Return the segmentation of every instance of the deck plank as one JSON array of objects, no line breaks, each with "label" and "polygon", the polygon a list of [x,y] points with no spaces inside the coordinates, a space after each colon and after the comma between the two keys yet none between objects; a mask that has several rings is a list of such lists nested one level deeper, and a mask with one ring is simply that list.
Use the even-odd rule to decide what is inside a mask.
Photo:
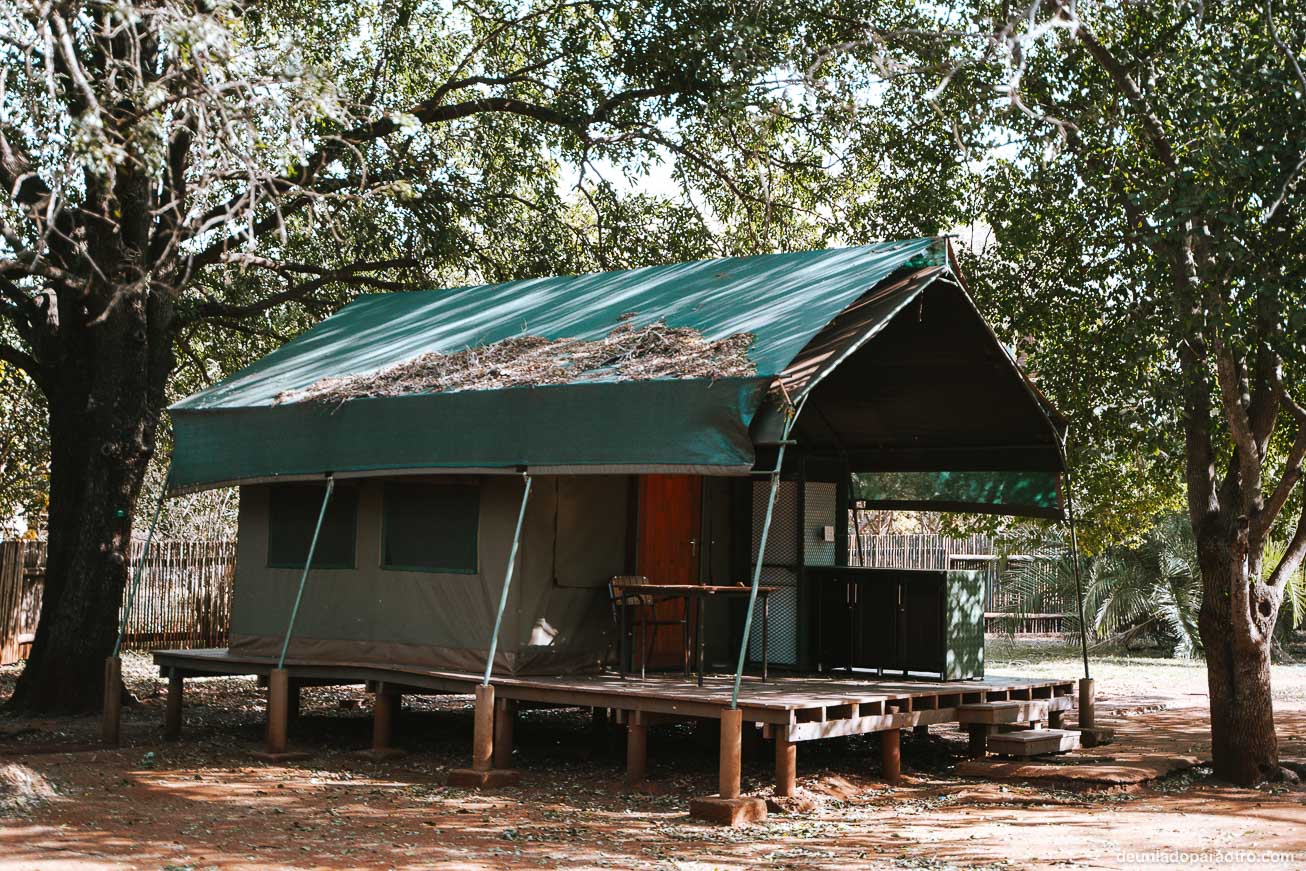
[{"label": "deck plank", "polygon": [[[755,722],[794,723],[797,711],[873,709],[888,702],[900,702],[904,710],[942,708],[938,697],[980,693],[1028,693],[1037,688],[1057,689],[1073,685],[1073,681],[1018,677],[990,676],[980,680],[956,682],[773,676],[764,684],[755,676],[745,676],[739,700]],[[716,716],[729,705],[733,682],[732,676],[708,676],[701,687],[692,679],[666,675],[651,676],[644,680],[610,674],[585,674],[561,676],[495,676],[492,680],[502,697],[534,702],[598,706],[692,716]],[[300,675],[317,679],[338,678],[343,682],[382,680],[392,684],[450,692],[471,692],[482,676],[473,673],[356,662],[312,662],[289,659],[286,667]],[[164,668],[176,668],[187,674],[267,674],[276,663],[272,658],[232,654],[221,648],[154,651],[155,663]],[[924,700],[921,706],[910,703],[914,699]]]}]

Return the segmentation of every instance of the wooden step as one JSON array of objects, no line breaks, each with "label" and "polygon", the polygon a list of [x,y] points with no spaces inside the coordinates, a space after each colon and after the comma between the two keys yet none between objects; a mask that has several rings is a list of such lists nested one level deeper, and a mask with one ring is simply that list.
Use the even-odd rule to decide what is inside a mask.
[{"label": "wooden step", "polygon": [[1074,731],[1051,729],[1014,731],[990,736],[988,740],[988,750],[993,753],[1017,757],[1027,757],[1068,752],[1080,747],[1079,733]]},{"label": "wooden step", "polygon": [[1040,722],[1047,720],[1049,707],[1048,700],[1013,700],[963,704],[956,708],[958,722],[962,724],[980,724],[989,725]]}]

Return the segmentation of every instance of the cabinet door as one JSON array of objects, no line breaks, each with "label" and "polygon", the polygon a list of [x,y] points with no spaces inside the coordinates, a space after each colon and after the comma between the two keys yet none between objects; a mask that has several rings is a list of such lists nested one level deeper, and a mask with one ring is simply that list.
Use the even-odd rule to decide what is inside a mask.
[{"label": "cabinet door", "polygon": [[897,617],[898,605],[896,580],[891,577],[872,576],[861,577],[857,583],[858,667],[892,670],[899,667]]},{"label": "cabinet door", "polygon": [[908,671],[942,673],[945,667],[944,616],[944,592],[943,579],[930,576],[923,576],[902,581],[903,614],[902,619],[904,666]]},{"label": "cabinet door", "polygon": [[847,668],[852,664],[852,634],[853,630],[852,613],[852,598],[849,588],[849,580],[843,577],[823,576],[816,585],[819,622],[818,661],[822,669]]}]

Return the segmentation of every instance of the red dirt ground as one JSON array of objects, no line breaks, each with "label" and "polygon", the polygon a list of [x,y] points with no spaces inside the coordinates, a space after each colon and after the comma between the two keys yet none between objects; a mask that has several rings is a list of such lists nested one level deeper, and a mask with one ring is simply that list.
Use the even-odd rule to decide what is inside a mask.
[{"label": "red dirt ground", "polygon": [[[1062,865],[1109,868],[1182,863],[1186,867],[1306,867],[1306,790],[1279,784],[1251,790],[1220,786],[1199,765],[1135,786],[1115,786],[1083,777],[1096,766],[1103,771],[1187,756],[1206,759],[1204,678],[1199,666],[1108,664],[1099,669],[1100,721],[1119,730],[1117,744],[1075,753],[1037,771],[1035,780],[995,781],[959,776],[966,742],[960,733],[934,726],[928,739],[907,735],[902,743],[906,782],[893,790],[878,781],[876,739],[865,737],[800,745],[798,813],[775,813],[762,825],[734,830],[698,825],[686,816],[688,797],[714,792],[714,747],[687,726],[661,726],[650,735],[650,791],[631,794],[621,787],[622,741],[592,732],[587,715],[565,711],[524,711],[517,727],[520,786],[484,794],[442,786],[447,769],[467,763],[471,724],[469,698],[407,700],[396,741],[408,754],[376,763],[352,752],[369,745],[369,713],[346,705],[367,695],[360,689],[308,689],[291,741],[313,758],[279,767],[255,762],[263,704],[254,682],[227,678],[188,682],[186,736],[176,745],[159,741],[163,685],[139,656],[128,662],[128,683],[144,702],[126,712],[122,750],[94,748],[95,720],[0,720],[0,760],[43,776],[55,792],[43,801],[6,807],[0,790],[0,868],[166,868],[712,868],[763,865],[776,867],[1029,868]],[[1285,758],[1306,759],[1306,668],[1295,666],[1276,671],[1276,709]],[[999,663],[994,673],[1074,675],[1073,661]],[[765,749],[745,767],[745,791],[769,796],[770,766]],[[14,671],[0,671],[0,696],[7,695]]]}]

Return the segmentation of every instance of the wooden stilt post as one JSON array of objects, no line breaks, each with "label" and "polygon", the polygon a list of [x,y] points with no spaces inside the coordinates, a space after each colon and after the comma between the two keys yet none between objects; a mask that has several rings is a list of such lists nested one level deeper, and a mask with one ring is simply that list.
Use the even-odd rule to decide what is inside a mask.
[{"label": "wooden stilt post", "polygon": [[897,784],[901,776],[900,731],[896,729],[890,729],[880,733],[881,743],[882,768],[884,780],[891,785]]},{"label": "wooden stilt post", "polygon": [[164,739],[168,741],[175,741],[180,738],[182,726],[183,710],[184,679],[176,668],[169,669],[169,679],[164,722]]},{"label": "wooden stilt post", "polygon": [[1049,710],[1047,723],[1049,729],[1062,729],[1064,725],[1064,712],[1060,710]]},{"label": "wooden stilt post", "polygon": [[647,775],[647,725],[641,712],[632,711],[627,713],[626,786],[634,787],[644,782]]},{"label": "wooden stilt post", "polygon": [[394,752],[392,745],[395,718],[401,705],[402,696],[384,683],[380,683],[374,693],[372,755],[383,756]]},{"label": "wooden stilt post", "polygon": [[968,747],[969,756],[973,759],[983,759],[987,756],[988,726],[984,724],[972,723],[967,726],[969,738]]},{"label": "wooden stilt post", "polygon": [[756,797],[745,797],[741,795],[741,781],[743,712],[736,707],[722,710],[720,720],[719,769],[719,795],[692,800],[690,804],[690,816],[731,826],[765,820],[767,812],[765,801]]},{"label": "wooden stilt post", "polygon": [[1084,678],[1079,680],[1079,694],[1078,703],[1079,707],[1078,718],[1078,724],[1081,729],[1091,728],[1095,727],[1095,683],[1093,679]]},{"label": "wooden stilt post", "polygon": [[288,682],[287,699],[287,721],[289,725],[295,723],[299,720],[300,714],[301,692],[302,687],[299,682],[292,680]]},{"label": "wooden stilt post", "polygon": [[742,710],[734,709],[722,710],[719,764],[719,797],[723,799],[735,799],[740,796],[741,786]]},{"label": "wooden stilt post", "polygon": [[283,668],[271,669],[268,683],[266,749],[267,755],[278,756],[287,752],[289,714],[289,699],[290,685],[289,672]]},{"label": "wooden stilt post", "polygon": [[513,746],[513,734],[517,704],[513,699],[498,699],[495,705],[495,718],[493,744],[493,767],[500,769],[511,769]]},{"label": "wooden stilt post", "polygon": [[495,691],[493,685],[477,685],[475,692],[474,724],[472,764],[474,770],[484,772],[491,770],[493,762],[493,746]]},{"label": "wooden stilt post", "polygon": [[751,761],[764,759],[765,750],[764,748],[765,742],[760,731],[754,723],[743,726],[741,738],[742,754],[743,758]]},{"label": "wooden stilt post", "polygon": [[115,654],[106,659],[105,665],[103,710],[101,728],[103,743],[112,746],[118,746],[120,739],[120,724],[122,700],[121,659]]},{"label": "wooden stilt post", "polygon": [[796,787],[796,744],[788,739],[781,731],[783,727],[776,727],[775,747],[775,795],[783,797],[794,796]]}]

